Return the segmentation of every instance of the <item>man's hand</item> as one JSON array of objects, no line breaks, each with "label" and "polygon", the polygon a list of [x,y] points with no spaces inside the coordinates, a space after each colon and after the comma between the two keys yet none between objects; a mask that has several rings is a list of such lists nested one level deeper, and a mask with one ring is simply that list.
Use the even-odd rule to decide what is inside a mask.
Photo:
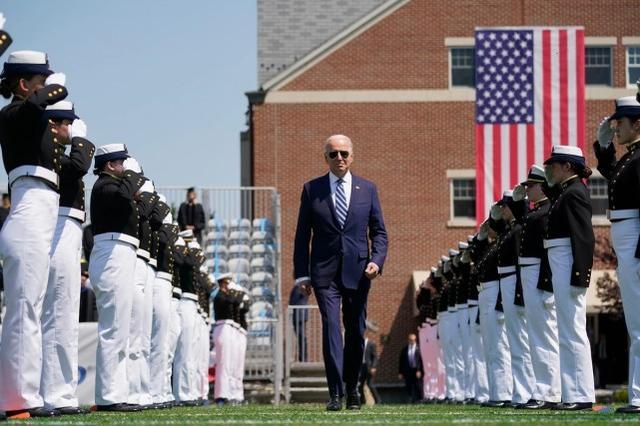
[{"label": "man's hand", "polygon": [[398,377],[400,380],[403,380],[404,378],[403,374],[399,374]]},{"label": "man's hand", "polygon": [[379,274],[379,267],[375,263],[371,262],[370,261],[365,270],[365,276],[370,280],[372,280],[376,278]]},{"label": "man's hand", "polygon": [[298,284],[303,291],[308,295],[311,295],[312,291],[312,287],[310,279],[305,281],[303,281]]},{"label": "man's hand", "polygon": [[422,373],[420,371],[416,371],[416,378],[419,379],[422,377]]},{"label": "man's hand", "polygon": [[370,371],[370,373],[372,376],[376,374],[377,370],[377,368],[371,368]]}]

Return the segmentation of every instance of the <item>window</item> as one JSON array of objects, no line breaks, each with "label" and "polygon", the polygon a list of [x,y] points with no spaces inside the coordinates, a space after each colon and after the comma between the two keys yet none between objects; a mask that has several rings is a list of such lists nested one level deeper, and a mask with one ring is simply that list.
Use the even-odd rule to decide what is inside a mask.
[{"label": "window", "polygon": [[451,87],[474,87],[475,83],[475,77],[474,54],[475,56],[474,48],[466,47],[458,47],[450,49]]},{"label": "window", "polygon": [[612,86],[612,62],[611,47],[586,47],[585,52],[585,82],[589,85],[601,85]]},{"label": "window", "polygon": [[635,87],[636,83],[640,78],[640,46],[628,46],[627,49],[627,85]]},{"label": "window", "polygon": [[475,220],[476,214],[476,200],[475,179],[463,178],[455,178],[451,180],[452,184],[452,219],[469,218]]},{"label": "window", "polygon": [[592,216],[605,216],[608,205],[608,184],[605,178],[598,176],[591,176],[588,181],[588,185],[591,199],[592,211]]}]

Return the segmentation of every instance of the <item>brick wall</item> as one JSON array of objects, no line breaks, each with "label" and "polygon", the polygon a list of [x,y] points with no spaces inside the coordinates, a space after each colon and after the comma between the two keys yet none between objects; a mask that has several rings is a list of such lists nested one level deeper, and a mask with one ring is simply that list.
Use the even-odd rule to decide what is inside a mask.
[{"label": "brick wall", "polygon": [[[398,354],[408,332],[415,327],[412,306],[411,274],[413,270],[429,268],[445,250],[475,230],[468,228],[448,228],[446,224],[450,214],[449,188],[446,176],[446,169],[475,169],[475,147],[473,127],[473,102],[436,102],[431,103],[385,103],[265,104],[253,106],[254,156],[254,185],[276,186],[282,195],[283,291],[285,305],[292,283],[292,249],[301,187],[304,182],[327,172],[322,153],[324,139],[331,134],[344,133],[351,137],[355,146],[354,172],[377,183],[390,241],[389,253],[384,275],[374,282],[369,300],[368,317],[380,325],[380,335],[389,335],[387,343],[379,346],[381,353],[380,383],[396,381]],[[414,0],[361,35],[288,84],[283,90],[392,89],[446,88],[448,76],[447,51],[444,45],[444,37],[471,37],[475,25],[584,25],[588,35],[625,36],[636,35],[640,10],[629,1],[607,5],[594,1],[573,2],[573,6],[561,1],[537,2],[486,1],[481,8],[474,1],[440,2]],[[610,112],[613,101],[588,101],[587,106],[587,145],[590,146],[598,119]],[[624,50],[618,45],[615,55],[615,86],[624,84]],[[607,228],[600,228],[596,234],[607,235]]]}]

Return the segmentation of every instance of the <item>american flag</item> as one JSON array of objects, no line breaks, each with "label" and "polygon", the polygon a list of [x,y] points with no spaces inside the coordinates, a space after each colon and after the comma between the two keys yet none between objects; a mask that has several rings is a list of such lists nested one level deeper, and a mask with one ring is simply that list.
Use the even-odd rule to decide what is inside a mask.
[{"label": "american flag", "polygon": [[476,137],[476,215],[478,225],[485,219],[493,202],[501,197],[503,190],[510,189],[525,179],[529,167],[533,164],[541,164],[551,151],[552,145],[573,145],[584,148],[585,115],[584,63],[584,29],[580,27],[527,28],[521,27],[477,28],[475,34]]}]

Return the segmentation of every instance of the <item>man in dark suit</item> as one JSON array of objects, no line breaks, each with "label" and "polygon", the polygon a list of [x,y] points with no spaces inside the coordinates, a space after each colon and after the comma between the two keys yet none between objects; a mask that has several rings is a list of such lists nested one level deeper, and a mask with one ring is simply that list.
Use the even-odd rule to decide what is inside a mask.
[{"label": "man in dark suit", "polygon": [[422,391],[422,386],[423,368],[422,361],[416,335],[412,333],[408,337],[408,343],[401,352],[399,363],[399,378],[405,381],[406,390],[411,403],[415,403],[421,399]]},{"label": "man in dark suit", "polygon": [[180,205],[177,218],[179,227],[181,231],[189,229],[193,231],[194,235],[200,244],[202,244],[202,231],[205,229],[206,221],[204,210],[202,204],[198,203],[195,188],[191,187],[187,191],[186,202],[184,202]]},{"label": "man in dark suit", "polygon": [[[348,409],[359,409],[358,378],[363,357],[367,299],[371,281],[381,274],[387,251],[387,235],[376,187],[373,183],[350,173],[350,167],[353,161],[353,146],[351,140],[343,135],[335,135],[326,139],[324,157],[331,171],[325,175],[305,183],[302,192],[294,248],[294,273],[297,284],[310,293],[313,288],[322,318],[323,330],[323,354],[330,397],[326,410],[335,411],[342,409],[342,399],[346,391]],[[344,345],[339,321],[341,304],[344,329]]]},{"label": "man in dark suit", "polygon": [[359,390],[361,397],[361,401],[364,402],[364,386],[365,382],[370,391],[376,404],[380,403],[381,399],[373,380],[374,377],[377,371],[378,356],[375,342],[370,339],[369,336],[365,336],[365,344],[363,360],[361,368],[359,386]]}]

